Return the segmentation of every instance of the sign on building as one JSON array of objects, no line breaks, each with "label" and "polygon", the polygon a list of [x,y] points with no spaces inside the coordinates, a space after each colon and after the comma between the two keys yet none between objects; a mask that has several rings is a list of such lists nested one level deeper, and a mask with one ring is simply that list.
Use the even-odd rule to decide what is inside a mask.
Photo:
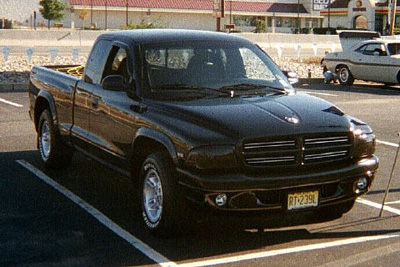
[{"label": "sign on building", "polygon": [[213,15],[216,17],[224,17],[224,0],[214,0],[213,3]]},{"label": "sign on building", "polygon": [[324,9],[328,7],[328,3],[329,4],[332,2],[334,2],[334,0],[313,0],[313,9],[315,10],[319,10]]}]

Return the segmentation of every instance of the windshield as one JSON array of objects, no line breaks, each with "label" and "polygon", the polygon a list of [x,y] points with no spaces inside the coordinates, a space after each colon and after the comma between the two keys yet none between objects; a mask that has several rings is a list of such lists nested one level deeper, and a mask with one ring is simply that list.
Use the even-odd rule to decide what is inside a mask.
[{"label": "windshield", "polygon": [[242,43],[228,43],[220,41],[210,42],[197,41],[189,42],[178,42],[144,46],[144,71],[145,97],[170,100],[210,97],[229,97],[258,94],[256,95],[283,94],[294,89],[276,65],[261,49],[254,45],[249,45]]}]

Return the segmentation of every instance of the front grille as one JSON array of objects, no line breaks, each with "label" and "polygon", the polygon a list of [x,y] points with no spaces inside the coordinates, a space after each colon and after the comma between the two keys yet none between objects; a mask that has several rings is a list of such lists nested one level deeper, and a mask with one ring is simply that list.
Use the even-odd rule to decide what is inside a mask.
[{"label": "front grille", "polygon": [[269,167],[280,166],[293,166],[317,164],[326,163],[334,161],[343,160],[349,157],[351,145],[351,140],[347,134],[320,136],[298,136],[279,139],[270,139],[246,141],[243,146],[243,156],[245,164],[251,166]]}]

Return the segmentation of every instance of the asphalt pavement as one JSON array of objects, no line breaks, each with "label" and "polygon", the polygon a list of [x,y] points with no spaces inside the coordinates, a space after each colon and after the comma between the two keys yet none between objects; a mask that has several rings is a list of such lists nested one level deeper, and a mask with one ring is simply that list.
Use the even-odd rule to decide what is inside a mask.
[{"label": "asphalt pavement", "polygon": [[0,93],[0,127],[1,131],[0,148],[0,266],[171,266],[175,265],[190,266],[341,266],[396,266],[400,249],[400,161],[395,167],[393,180],[383,216],[379,217],[380,207],[393,165],[399,139],[400,123],[398,104],[400,100],[400,87],[388,88],[373,83],[358,83],[350,87],[317,84],[299,86],[297,91],[326,99],[339,106],[342,110],[363,120],[372,126],[377,137],[377,154],[380,159],[380,168],[370,193],[358,200],[353,210],[339,219],[329,222],[319,222],[315,224],[286,227],[238,228],[231,226],[230,220],[208,221],[201,212],[193,230],[170,238],[153,237],[141,224],[138,211],[128,179],[78,153],[74,156],[72,165],[64,171],[47,170],[43,166],[35,146],[35,132],[27,112],[29,102],[26,92]]}]

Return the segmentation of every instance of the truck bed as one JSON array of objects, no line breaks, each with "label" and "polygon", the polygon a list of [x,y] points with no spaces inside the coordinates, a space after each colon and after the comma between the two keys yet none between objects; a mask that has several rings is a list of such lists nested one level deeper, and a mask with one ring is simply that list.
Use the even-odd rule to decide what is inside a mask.
[{"label": "truck bed", "polygon": [[84,70],[84,66],[82,65],[50,65],[48,66],[42,66],[49,69],[50,69],[67,74],[78,78],[82,78],[83,76]]}]

